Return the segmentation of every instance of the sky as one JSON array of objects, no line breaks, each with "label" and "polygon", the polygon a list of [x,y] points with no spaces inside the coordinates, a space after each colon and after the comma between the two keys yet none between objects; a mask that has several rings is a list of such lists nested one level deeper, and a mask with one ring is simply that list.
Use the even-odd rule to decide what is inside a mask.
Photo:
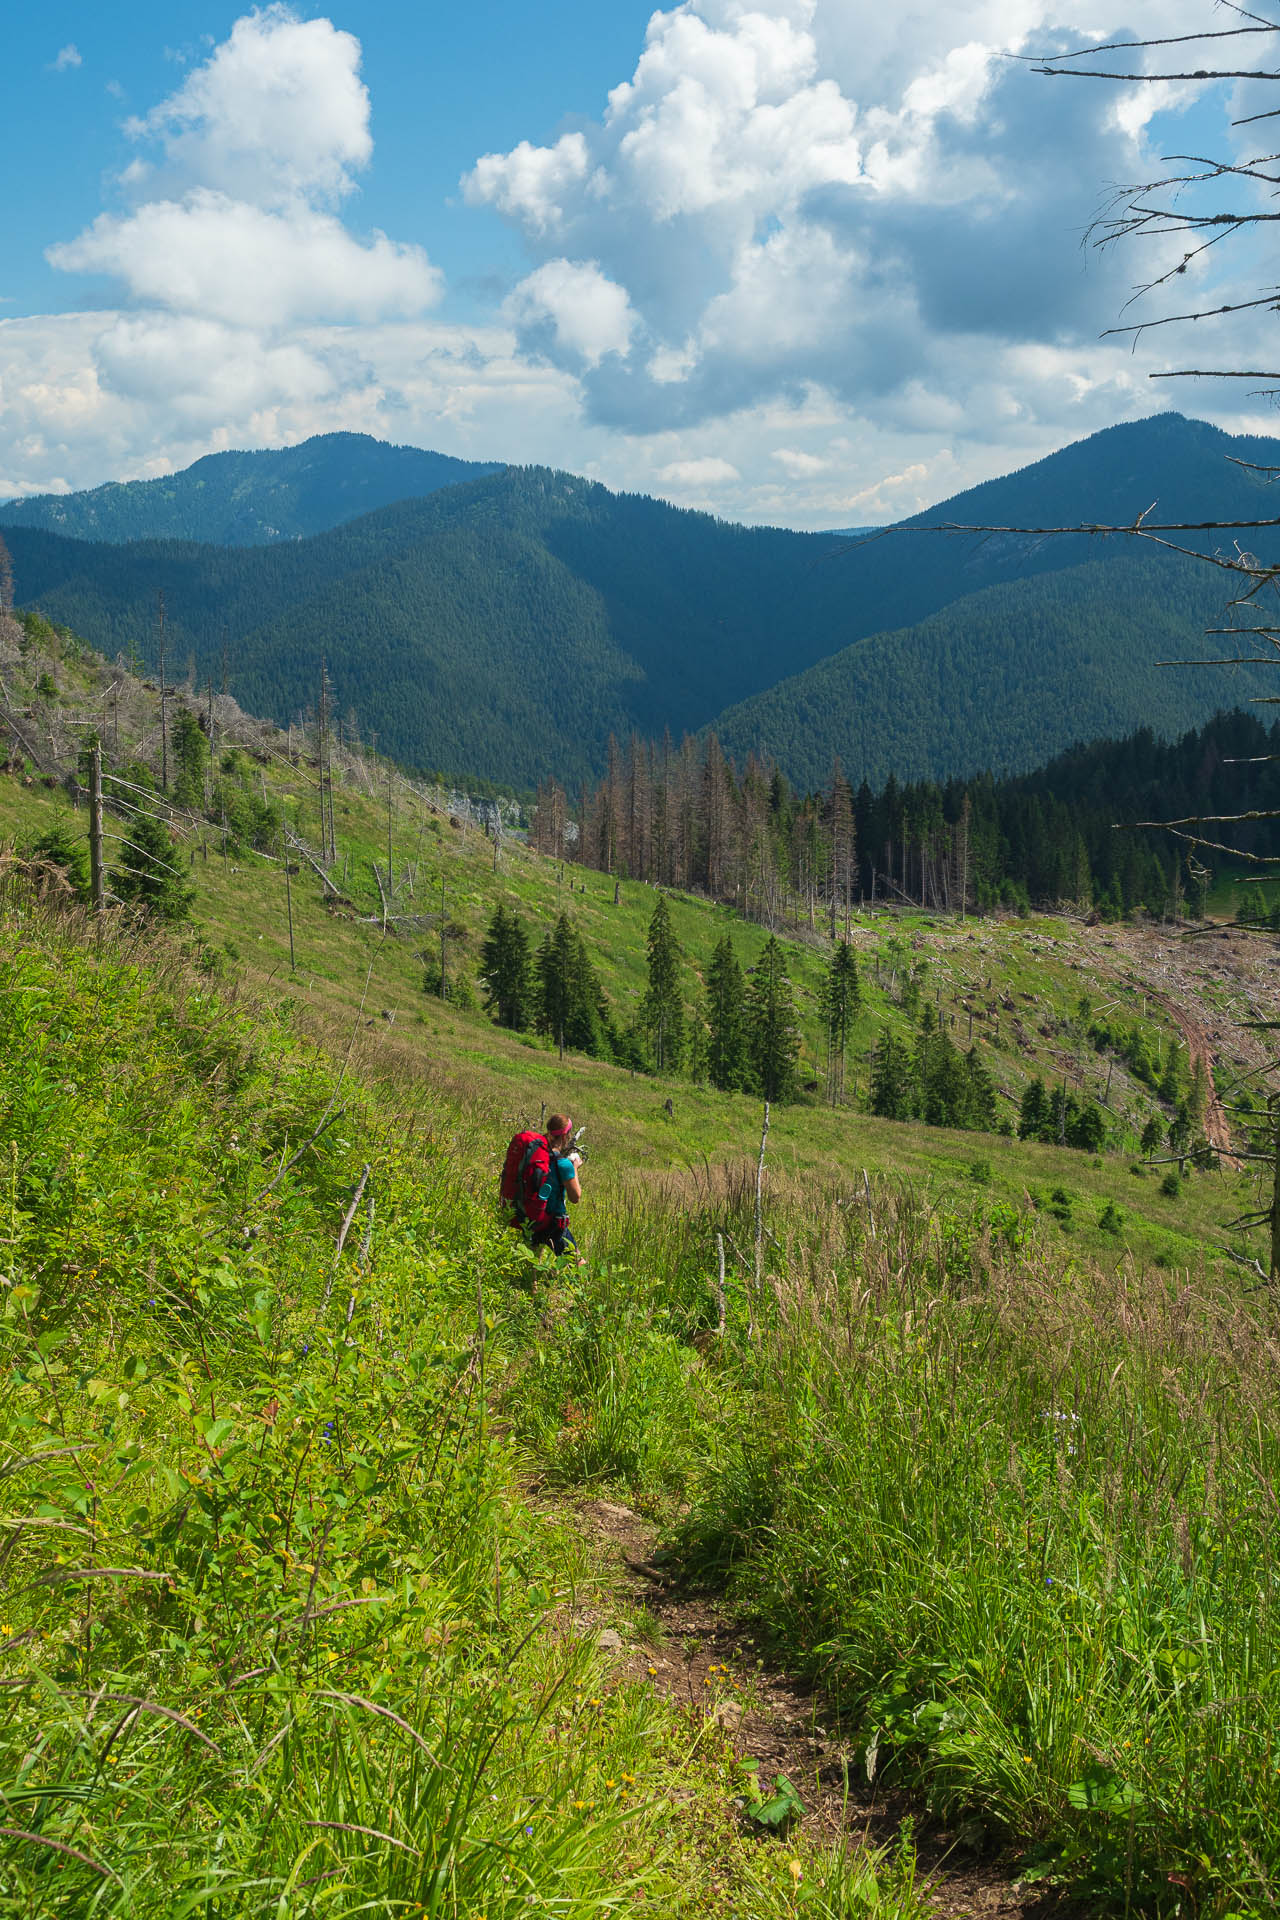
[{"label": "sky", "polygon": [[[1170,310],[1159,293],[1126,310],[1136,284],[1177,266],[1186,247],[1167,237],[1100,252],[1081,243],[1111,183],[1158,178],[1163,154],[1231,150],[1230,117],[1271,104],[1256,88],[1126,87],[1038,78],[1023,55],[1225,25],[1203,0],[897,0],[693,0],[659,11],[625,0],[469,1],[464,7],[350,0],[323,10],[147,0],[112,8],[54,2],[8,23],[0,94],[9,176],[0,264],[0,498],[166,474],[221,448],[279,446],[343,428],[470,458],[553,465],[734,519],[804,527],[867,525],[901,517],[1094,431],[1171,405],[1237,430],[1274,432],[1274,413],[1244,382],[1153,382],[1185,350],[1169,331],[1107,340],[1107,327]],[[1175,311],[1253,292],[1272,273],[1247,240],[1194,258],[1177,284]],[[1194,364],[1269,365],[1266,315],[1196,327]]]}]

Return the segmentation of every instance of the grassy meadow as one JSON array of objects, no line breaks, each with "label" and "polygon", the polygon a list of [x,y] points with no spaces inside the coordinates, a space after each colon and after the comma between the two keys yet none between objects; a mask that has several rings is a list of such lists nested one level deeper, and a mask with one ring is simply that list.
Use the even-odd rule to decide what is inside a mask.
[{"label": "grassy meadow", "polygon": [[[641,991],[651,891],[491,841],[393,783],[394,928],[384,931],[370,860],[385,857],[385,796],[355,763],[335,793],[340,900],[296,862],[291,968],[284,867],[188,825],[181,840],[196,890],[196,931],[160,936],[113,913],[100,926],[6,857],[0,901],[0,1474],[4,1480],[0,1654],[0,1914],[585,1916],[921,1913],[908,1846],[886,1855],[748,1835],[732,1748],[713,1720],[617,1679],[582,1615],[618,1604],[568,1516],[584,1491],[621,1496],[661,1525],[668,1562],[760,1624],[777,1658],[816,1682],[861,1780],[873,1781],[1101,1911],[1229,1918],[1272,1910],[1280,1896],[1280,1643],[1276,1628],[1279,1331],[1271,1295],[1225,1258],[1225,1222],[1254,1200],[1251,1174],[1194,1172],[1171,1194],[1136,1151],[1153,1095],[1086,1035],[1091,1012],[1111,1007],[1165,1054],[1178,1029],[1123,957],[1059,919],[945,925],[884,911],[854,920],[864,994],[846,1108],[824,1106],[821,1085],[773,1114],[757,1213],[758,1102],[569,1056],[430,992],[443,880],[451,978],[473,979],[481,934],[499,898],[543,929],[570,907],[623,1016]],[[870,1118],[856,1104],[876,1032],[910,1025],[901,990],[909,975],[963,1045],[972,1031],[1012,1113],[1032,1073],[1110,1098],[1114,1148],[1100,1155]],[[490,1201],[504,1139],[546,1105],[569,1105],[587,1128],[582,1266],[539,1266],[501,1226]],[[672,898],[690,992],[724,930],[750,965],[766,934],[701,901]],[[75,813],[59,788],[0,774],[0,837],[20,844]],[[828,948],[805,927],[786,940],[810,1081],[822,1082],[817,997]],[[243,768],[309,839],[315,775],[272,748]]]},{"label": "grassy meadow", "polygon": [[741,1779],[715,1720],[668,1706],[643,1683],[617,1685],[577,1609],[614,1604],[574,1529],[520,1497],[529,1463],[498,1414],[513,1367],[540,1327],[523,1252],[474,1198],[448,1113],[401,1109],[369,1090],[358,1046],[338,1065],[295,1036],[287,1013],[216,995],[180,956],[127,929],[100,931],[32,899],[10,871],[0,905],[0,1292],[3,1616],[0,1633],[0,1912],[16,1915],[595,1915],[609,1912],[916,1915],[910,1863],[749,1837],[738,1816]]},{"label": "grassy meadow", "polygon": [[[1242,1241],[1224,1226],[1255,1204],[1256,1180],[1243,1173],[1189,1171],[1175,1195],[1162,1190],[1163,1169],[1143,1166],[1137,1136],[1159,1105],[1117,1055],[1096,1052],[1086,1037],[1090,1008],[1140,1029],[1154,1057],[1180,1038],[1171,1017],[1117,961],[1100,977],[1067,921],[1047,917],[962,923],[884,909],[852,917],[864,1001],[849,1045],[845,1105],[827,1106],[819,1002],[830,942],[805,926],[783,940],[802,1039],[801,1100],[773,1111],[770,1164],[823,1180],[859,1182],[863,1171],[907,1180],[939,1204],[966,1208],[978,1188],[993,1205],[1051,1218],[1074,1250],[1111,1263],[1125,1255],[1181,1266]],[[182,840],[196,894],[195,919],[208,963],[248,982],[320,1036],[343,1030],[358,1012],[378,1032],[384,1073],[464,1108],[499,1158],[504,1137],[563,1100],[585,1124],[594,1163],[659,1181],[756,1156],[760,1103],[676,1078],[651,1077],[572,1053],[561,1063],[543,1038],[500,1030],[482,1012],[475,975],[483,933],[499,900],[521,913],[535,946],[564,908],[580,927],[614,1012],[626,1022],[645,991],[645,938],[656,896],[652,888],[530,853],[517,837],[504,837],[498,860],[484,831],[432,809],[407,781],[393,788],[392,841],[398,923],[385,938],[372,862],[386,865],[387,797],[358,762],[334,796],[341,900],[326,899],[318,878],[296,857],[288,894],[281,862],[243,849],[224,854],[216,828],[192,828]],[[886,1121],[860,1111],[869,1082],[871,1048],[885,1026],[909,1039],[914,1025],[900,998],[909,976],[961,1047],[975,1042],[997,1086],[1001,1112],[1015,1125],[1022,1092],[1032,1074],[1096,1101],[1106,1096],[1113,1148],[1101,1156],[1003,1137]],[[754,965],[768,931],[702,899],[667,895],[691,1006],[715,943],[728,931],[744,968]],[[56,819],[82,834],[86,823],[61,790],[0,776],[0,840],[32,841]],[[319,842],[314,770],[273,755],[265,766],[246,762],[242,777],[277,800],[302,837]],[[443,881],[450,1000],[439,999],[439,901]],[[290,968],[289,905],[296,965]]]},{"label": "grassy meadow", "polygon": [[[1216,1276],[1079,1258],[1044,1221],[924,1203],[905,1181],[873,1180],[859,1193],[777,1170],[755,1259],[753,1182],[742,1167],[599,1182],[585,1268],[534,1268],[483,1202],[489,1144],[441,1094],[404,1102],[379,1033],[357,1025],[336,1063],[297,1037],[294,1017],[219,992],[164,944],[32,901],[15,879],[5,901],[0,989],[0,1128],[8,1162],[4,1222],[5,1722],[8,1819],[0,1897],[16,1913],[594,1913],[639,1904],[659,1913],[914,1912],[909,1867],[745,1839],[725,1737],[632,1686],[616,1687],[573,1611],[596,1577],[553,1504],[521,1498],[530,1472],[563,1498],[608,1487],[658,1515],[688,1576],[726,1590],[838,1711],[862,1771],[914,1790],[979,1844],[1017,1841],[1024,1865],[1117,1910],[1225,1915],[1269,1906],[1280,1866],[1275,1627],[1277,1352],[1270,1302]],[[724,1331],[720,1334],[715,1237],[727,1246]]]}]

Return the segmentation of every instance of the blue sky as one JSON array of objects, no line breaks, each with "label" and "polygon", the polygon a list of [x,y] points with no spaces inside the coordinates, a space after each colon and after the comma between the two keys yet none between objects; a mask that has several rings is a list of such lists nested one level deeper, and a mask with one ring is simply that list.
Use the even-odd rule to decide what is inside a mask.
[{"label": "blue sky", "polygon": [[[1272,423],[1246,393],[1162,388],[1147,378],[1170,344],[1149,335],[1137,355],[1100,339],[1139,276],[1172,262],[1165,249],[1099,258],[1078,245],[1107,181],[1154,176],[1159,152],[1222,147],[1224,100],[1039,80],[1006,53],[1068,44],[1044,0],[908,0],[890,10],[863,0],[690,0],[658,13],[629,1],[546,0],[546,5],[227,7],[142,0],[129,8],[30,8],[8,25],[0,93],[11,172],[0,273],[0,497],[168,471],[218,447],[274,445],[345,427],[472,457],[543,461],[739,518],[799,525],[861,524],[904,514],[1102,426],[1167,404],[1257,430]],[[1170,32],[1221,23],[1189,0],[1132,0],[1121,17],[1130,32]],[[1245,260],[1198,264],[1178,288],[1201,301],[1249,280]],[[1077,3],[1074,27],[1114,36],[1112,5]]]},{"label": "blue sky", "polygon": [[[421,240],[453,280],[519,274],[520,246],[497,222],[477,221],[461,207],[457,182],[481,152],[555,138],[563,127],[598,110],[609,88],[633,65],[652,7],[634,0],[549,0],[545,7],[518,7],[495,0],[468,0],[466,5],[355,4],[329,16],[361,42],[363,76],[372,100],[373,161],[360,180],[357,223]],[[71,238],[102,210],[104,177],[125,167],[134,151],[121,126],[129,114],[144,114],[228,34],[244,7],[140,0],[126,8],[77,5],[24,9],[6,25],[5,76],[0,79],[9,153],[23,155],[23,191],[5,204],[6,247],[0,278],[6,314],[31,313],[66,301],[70,289],[42,258],[51,240]],[[73,47],[80,63],[55,66],[60,51]]]}]

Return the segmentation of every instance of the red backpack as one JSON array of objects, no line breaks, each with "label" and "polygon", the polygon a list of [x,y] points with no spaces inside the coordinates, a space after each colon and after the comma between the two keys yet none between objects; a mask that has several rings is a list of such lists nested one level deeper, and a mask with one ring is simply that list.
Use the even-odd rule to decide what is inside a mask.
[{"label": "red backpack", "polygon": [[548,1218],[546,1201],[541,1190],[550,1182],[551,1170],[550,1148],[544,1135],[531,1131],[522,1131],[513,1137],[507,1150],[500,1186],[500,1199],[513,1209],[512,1226],[526,1222],[535,1229],[545,1224]]}]

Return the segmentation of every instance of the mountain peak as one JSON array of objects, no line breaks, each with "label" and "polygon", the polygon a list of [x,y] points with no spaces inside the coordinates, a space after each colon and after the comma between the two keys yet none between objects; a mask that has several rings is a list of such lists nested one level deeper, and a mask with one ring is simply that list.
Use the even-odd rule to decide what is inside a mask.
[{"label": "mountain peak", "polygon": [[225,450],[205,455],[178,473],[145,481],[113,482],[76,494],[32,496],[0,507],[0,516],[9,525],[42,528],[75,538],[120,543],[149,539],[187,539],[222,545],[257,545],[308,537],[401,499],[420,497],[503,469],[501,463],[470,462],[428,450],[390,444],[360,432],[338,431],[311,437],[290,447],[267,450]]}]

